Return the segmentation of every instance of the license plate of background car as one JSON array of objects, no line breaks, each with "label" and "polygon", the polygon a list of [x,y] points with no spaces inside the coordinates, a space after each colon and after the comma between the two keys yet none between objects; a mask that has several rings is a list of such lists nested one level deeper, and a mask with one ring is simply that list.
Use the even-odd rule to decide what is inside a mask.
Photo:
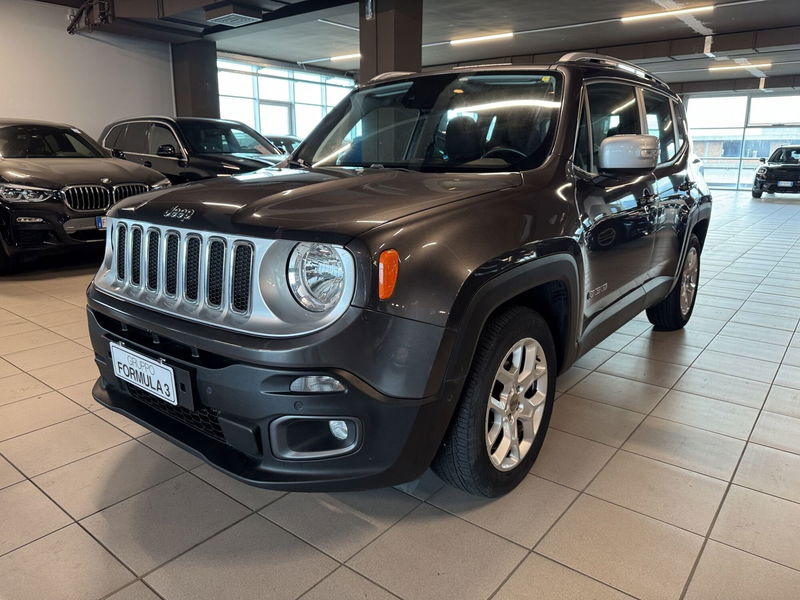
[{"label": "license plate of background car", "polygon": [[106,230],[107,226],[107,217],[105,216],[100,216],[96,217],[96,226],[98,230]]},{"label": "license plate of background car", "polygon": [[778,187],[793,187],[794,183],[793,181],[779,181],[778,183]]},{"label": "license plate of background car", "polygon": [[130,350],[119,344],[111,342],[110,345],[114,374],[120,379],[142,389],[172,405],[178,405],[174,372],[172,368],[138,353]]}]

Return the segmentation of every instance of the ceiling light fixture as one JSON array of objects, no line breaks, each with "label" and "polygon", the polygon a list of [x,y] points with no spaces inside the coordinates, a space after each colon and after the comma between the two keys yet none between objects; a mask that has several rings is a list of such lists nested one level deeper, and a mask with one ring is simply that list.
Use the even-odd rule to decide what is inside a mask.
[{"label": "ceiling light fixture", "polygon": [[664,11],[656,13],[628,16],[619,18],[621,22],[626,22],[665,17],[676,16],[701,12],[711,11],[714,9],[714,5],[703,6],[674,10]]},{"label": "ceiling light fixture", "polygon": [[759,63],[757,64],[741,64],[725,66],[709,67],[708,68],[709,71],[717,71],[738,70],[742,69],[765,68],[772,67],[771,63]]},{"label": "ceiling light fixture", "polygon": [[458,45],[490,41],[501,39],[506,39],[514,37],[514,32],[507,32],[505,33],[496,34],[474,37],[450,40],[450,45]]},{"label": "ceiling light fixture", "polygon": [[351,53],[353,54],[348,54],[329,57],[331,58],[328,60],[334,61],[338,61],[352,59],[360,58],[362,54],[358,53]]}]

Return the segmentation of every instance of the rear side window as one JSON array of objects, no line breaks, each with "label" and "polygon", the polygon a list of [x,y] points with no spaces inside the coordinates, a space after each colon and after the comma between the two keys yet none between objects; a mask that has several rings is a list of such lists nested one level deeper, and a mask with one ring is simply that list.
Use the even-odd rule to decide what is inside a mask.
[{"label": "rear side window", "polygon": [[587,86],[587,93],[591,123],[593,164],[597,165],[600,145],[605,138],[623,134],[641,134],[641,127],[639,111],[635,88],[629,85],[605,82],[592,84]]},{"label": "rear side window", "polygon": [[675,132],[676,128],[673,119],[670,99],[665,96],[645,90],[643,94],[644,98],[648,134],[659,138],[659,163],[665,163],[673,159],[677,151]]},{"label": "rear side window", "polygon": [[125,135],[120,137],[118,141],[118,148],[126,152],[145,154],[148,150],[147,143],[147,130],[150,124],[142,122],[136,122],[127,124]]}]

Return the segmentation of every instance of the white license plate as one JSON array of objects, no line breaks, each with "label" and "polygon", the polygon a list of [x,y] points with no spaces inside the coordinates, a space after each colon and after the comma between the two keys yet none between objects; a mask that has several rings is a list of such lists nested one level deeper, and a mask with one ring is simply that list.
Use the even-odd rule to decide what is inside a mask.
[{"label": "white license plate", "polygon": [[778,181],[778,187],[791,187],[795,184],[794,183],[793,181]]},{"label": "white license plate", "polygon": [[96,226],[98,230],[106,230],[107,228],[107,217],[105,216],[100,216],[96,217]]},{"label": "white license plate", "polygon": [[114,373],[120,379],[138,387],[173,405],[178,405],[173,369],[159,362],[132,351],[118,344],[111,342],[110,346]]}]

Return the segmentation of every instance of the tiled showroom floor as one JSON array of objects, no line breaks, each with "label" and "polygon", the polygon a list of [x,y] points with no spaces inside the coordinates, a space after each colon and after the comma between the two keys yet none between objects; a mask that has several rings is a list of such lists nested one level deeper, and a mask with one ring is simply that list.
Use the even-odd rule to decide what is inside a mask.
[{"label": "tiled showroom floor", "polygon": [[703,257],[702,286],[692,323],[681,333],[657,333],[641,318],[624,326],[562,377],[551,429],[538,464],[516,492],[496,501],[478,500],[441,485],[431,474],[401,489],[342,494],[285,494],[249,488],[224,477],[191,456],[95,404],[89,394],[96,373],[86,334],[82,295],[92,269],[31,272],[0,280],[0,596],[4,600],[240,599],[259,598],[349,599],[592,598],[788,599],[800,597],[800,332],[800,198],[753,201],[748,194],[717,193],[712,223]]}]

